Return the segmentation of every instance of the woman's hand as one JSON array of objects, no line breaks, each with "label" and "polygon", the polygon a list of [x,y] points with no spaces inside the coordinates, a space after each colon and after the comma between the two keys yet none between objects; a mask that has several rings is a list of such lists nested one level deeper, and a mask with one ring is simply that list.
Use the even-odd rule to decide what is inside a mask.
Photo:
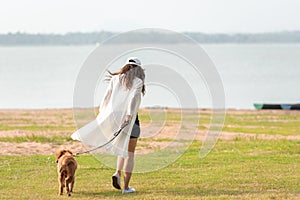
[{"label": "woman's hand", "polygon": [[131,115],[127,115],[126,114],[125,119],[122,124],[121,126],[121,130],[122,129],[129,124],[132,118],[132,116]]}]

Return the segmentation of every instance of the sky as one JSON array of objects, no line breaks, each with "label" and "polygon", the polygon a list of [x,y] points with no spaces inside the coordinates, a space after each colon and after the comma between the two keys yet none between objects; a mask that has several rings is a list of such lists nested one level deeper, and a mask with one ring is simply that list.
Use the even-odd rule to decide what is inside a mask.
[{"label": "sky", "polygon": [[296,30],[300,30],[300,0],[177,0],[105,0],[107,1],[99,0],[0,0],[0,33],[14,32],[41,33],[62,33],[73,32],[110,31],[123,32],[141,28],[159,28],[182,32],[186,31],[193,32],[216,33],[243,33],[247,32],[252,33]]}]

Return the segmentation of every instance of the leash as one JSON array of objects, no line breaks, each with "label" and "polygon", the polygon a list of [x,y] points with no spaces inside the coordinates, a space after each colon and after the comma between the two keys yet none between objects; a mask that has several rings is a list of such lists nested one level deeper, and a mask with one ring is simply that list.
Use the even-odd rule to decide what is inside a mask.
[{"label": "leash", "polygon": [[88,153],[96,150],[105,146],[113,141],[122,131],[128,124],[124,125],[126,126],[121,127],[118,131],[114,133],[114,137],[109,140],[109,141],[104,144],[101,145],[89,150],[82,152],[77,152],[75,155],[75,156]]}]

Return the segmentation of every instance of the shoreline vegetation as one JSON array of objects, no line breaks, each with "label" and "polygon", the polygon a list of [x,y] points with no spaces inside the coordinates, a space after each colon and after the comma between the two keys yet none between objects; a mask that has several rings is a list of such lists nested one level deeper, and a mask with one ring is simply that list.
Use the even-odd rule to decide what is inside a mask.
[{"label": "shoreline vegetation", "polygon": [[[101,31],[99,32],[72,32],[63,34],[39,33],[29,33],[19,32],[0,34],[0,45],[3,46],[26,45],[87,45],[101,43],[110,38],[119,34],[118,32]],[[236,33],[232,34],[216,33],[206,34],[208,33],[192,32],[181,32],[195,41],[195,42],[204,44],[207,43],[217,44],[230,43],[300,43],[300,31],[283,31],[279,32],[253,33]],[[178,37],[178,33],[170,34],[171,33],[144,31],[146,32],[133,32],[124,38],[114,39],[114,43],[118,44],[135,43],[165,43],[170,44],[185,43],[186,39]]]},{"label": "shoreline vegetation", "polygon": [[[134,174],[131,183],[139,192],[132,195],[123,195],[111,186],[111,176],[115,170],[105,165],[91,154],[83,155],[76,157],[78,168],[76,172],[76,180],[72,199],[128,199],[190,199],[300,199],[299,185],[300,169],[299,157],[300,153],[300,111],[274,110],[226,110],[226,116],[223,130],[214,147],[206,157],[200,158],[199,153],[210,124],[212,111],[207,109],[203,110],[186,110],[184,123],[182,123],[181,111],[177,109],[148,109],[144,108],[139,110],[139,115],[142,134],[154,132],[153,137],[140,138],[137,147],[137,154],[147,154],[165,147],[174,139],[179,127],[186,131],[191,126],[196,128],[196,136],[183,155],[165,167],[151,172]],[[79,142],[70,140],[70,136],[79,124],[91,119],[91,113],[95,116],[93,112],[77,111],[75,124],[72,109],[0,109],[0,174],[1,178],[0,187],[0,199],[57,199],[57,169],[55,159],[55,153],[58,149],[67,148],[75,152],[87,149]],[[155,119],[164,120],[163,128],[159,129],[160,124],[155,124]],[[175,143],[186,142],[181,138],[177,139]],[[69,198],[65,194],[62,198]]]}]

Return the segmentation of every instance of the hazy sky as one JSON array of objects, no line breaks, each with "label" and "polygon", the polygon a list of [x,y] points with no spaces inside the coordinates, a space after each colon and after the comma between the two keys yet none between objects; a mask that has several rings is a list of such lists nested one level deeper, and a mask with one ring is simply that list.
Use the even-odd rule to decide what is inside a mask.
[{"label": "hazy sky", "polygon": [[78,31],[83,32],[107,30],[110,31],[127,31],[140,28],[162,28],[177,31],[194,31],[211,33],[220,32],[226,33],[245,32],[266,32],[286,30],[300,30],[300,0],[177,0],[105,0],[107,1],[99,0],[0,0],[0,33],[14,32],[19,31],[33,33],[61,33]]}]

